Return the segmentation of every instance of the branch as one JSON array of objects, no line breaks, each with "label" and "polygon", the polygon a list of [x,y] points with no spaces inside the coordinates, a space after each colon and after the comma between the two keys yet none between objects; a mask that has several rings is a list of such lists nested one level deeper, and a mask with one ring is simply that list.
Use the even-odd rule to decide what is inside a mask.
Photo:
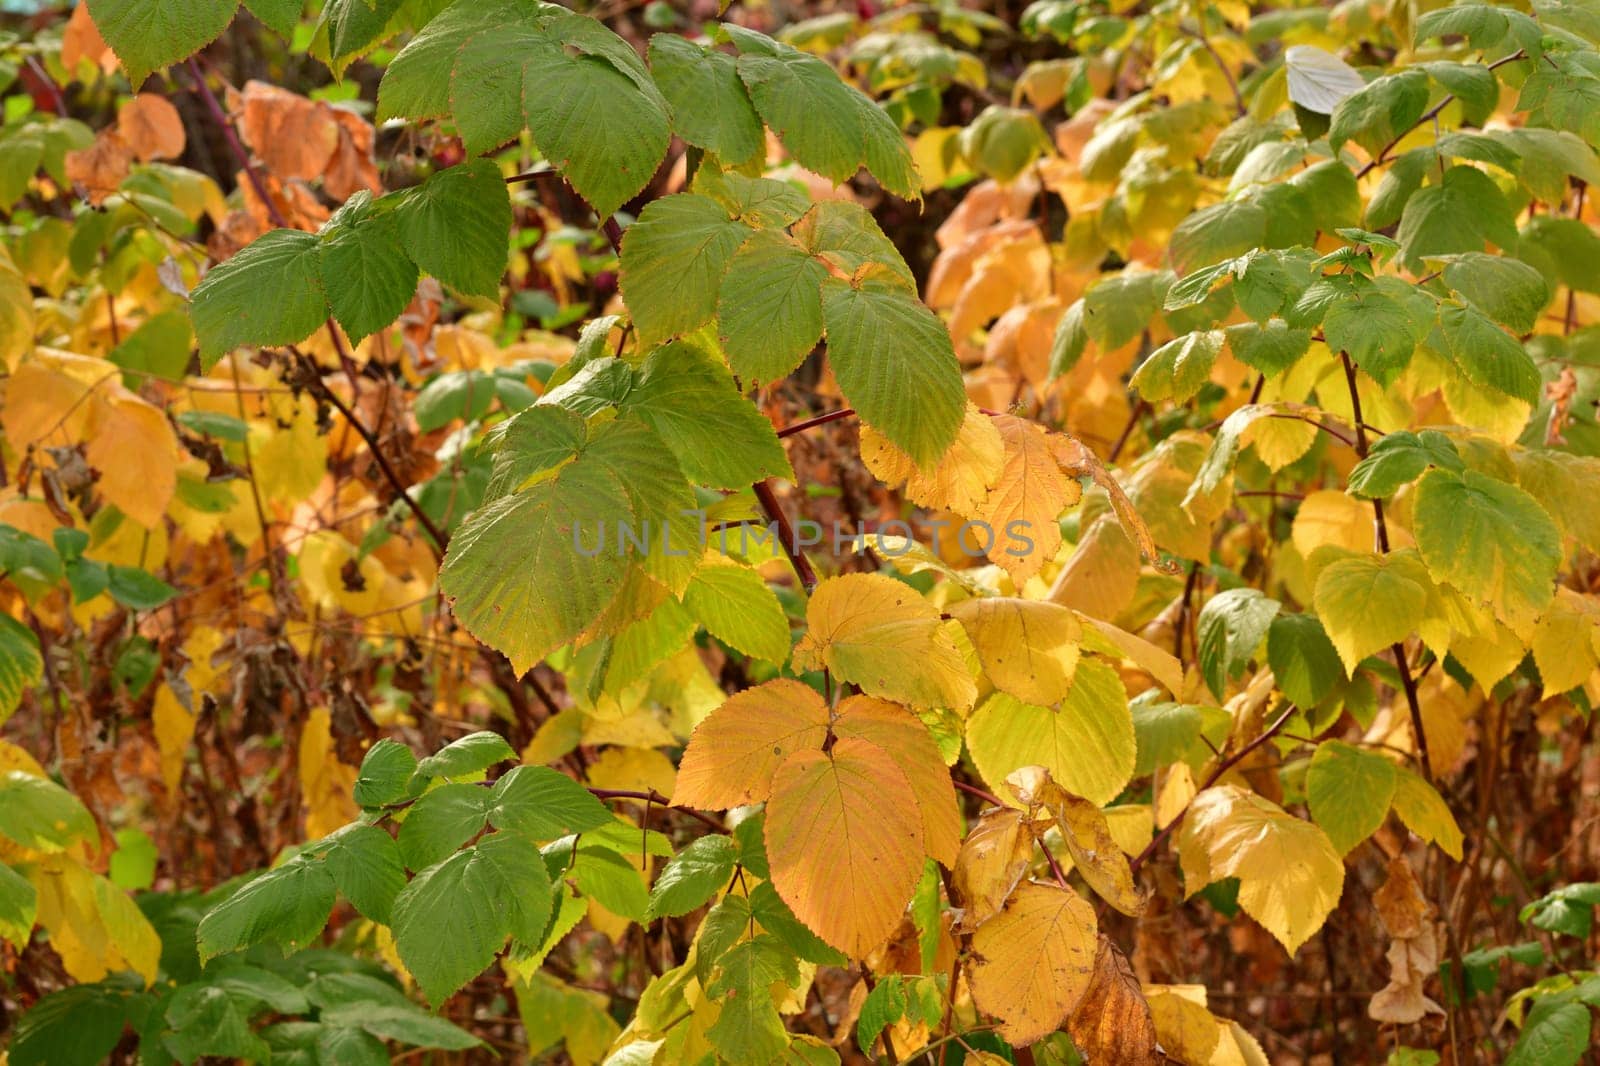
[{"label": "branch", "polygon": [[[1291,703],[1280,716],[1261,734],[1234,754],[1218,764],[1196,791],[1196,796],[1215,785],[1226,773],[1279,732],[1298,708]],[[1130,862],[1130,871],[1136,872],[1172,834],[1180,826],[1189,808],[1187,804],[1151,841],[1142,852]]]},{"label": "branch", "polygon": [[[1358,180],[1364,177],[1374,169],[1387,161],[1388,154],[1407,136],[1417,128],[1434,120],[1448,104],[1457,99],[1453,93],[1447,93],[1439,102],[1405,130],[1399,133],[1381,149],[1379,153],[1355,174]],[[1487,69],[1492,71],[1501,66],[1527,57],[1525,50],[1520,49],[1514,53],[1488,64]]]},{"label": "branch", "polygon": [[753,491],[769,519],[778,526],[780,542],[784,550],[808,594],[812,592],[818,583],[818,576],[800,547],[794,530],[773,491],[771,478],[754,484]]}]

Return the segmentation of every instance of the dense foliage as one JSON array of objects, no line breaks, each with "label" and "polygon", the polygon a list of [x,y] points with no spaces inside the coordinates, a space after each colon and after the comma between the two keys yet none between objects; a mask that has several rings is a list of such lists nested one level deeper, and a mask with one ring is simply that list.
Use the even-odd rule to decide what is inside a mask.
[{"label": "dense foliage", "polygon": [[1583,1061],[1600,1004],[1600,749],[1591,737],[1600,671],[1600,239],[1587,190],[1600,176],[1600,10],[1591,3],[1034,3],[1021,10],[862,3],[788,20],[783,4],[602,4],[586,11],[526,0],[92,0],[23,19],[0,39],[0,389],[0,1016],[8,1065],[217,1060],[336,1064],[397,1061],[1119,1063]]}]

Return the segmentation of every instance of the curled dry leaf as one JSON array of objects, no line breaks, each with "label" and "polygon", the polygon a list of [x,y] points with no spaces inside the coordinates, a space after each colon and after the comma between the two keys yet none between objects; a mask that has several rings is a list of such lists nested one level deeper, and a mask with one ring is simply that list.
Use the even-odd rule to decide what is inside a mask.
[{"label": "curled dry leaf", "polygon": [[1424,896],[1410,864],[1403,856],[1397,856],[1389,862],[1387,879],[1373,896],[1379,915],[1392,940],[1386,956],[1391,970],[1389,983],[1373,995],[1368,1007],[1368,1015],[1376,1021],[1397,1024],[1414,1024],[1430,1013],[1444,1014],[1443,1009],[1423,992],[1424,983],[1438,969],[1439,955],[1437,935],[1431,916],[1432,909]]},{"label": "curled dry leaf", "polygon": [[999,912],[1032,863],[1034,848],[1034,838],[1020,811],[1009,809],[989,809],[982,814],[961,845],[952,877],[958,903],[964,908],[960,924],[967,929],[975,928]]},{"label": "curled dry leaf", "polygon": [[1118,911],[1136,917],[1143,913],[1147,902],[1145,894],[1136,885],[1126,856],[1117,844],[1104,815],[1096,805],[1067,791],[1054,781],[1045,767],[1023,767],[1007,777],[1005,783],[1021,804],[1032,811],[1042,810],[1057,827],[1077,869],[1091,888]]},{"label": "curled dry leaf", "polygon": [[128,143],[118,129],[108,127],[100,131],[91,145],[84,149],[67,153],[65,157],[66,174],[71,183],[82,188],[90,203],[98,207],[117,189],[130,172],[134,154]]},{"label": "curled dry leaf", "polygon": [[1139,983],[1127,959],[1111,940],[1101,934],[1090,984],[1082,1000],[1068,1020],[1067,1028],[1079,1052],[1094,1066],[1148,1066],[1164,1061],[1158,1047],[1155,1026]]}]

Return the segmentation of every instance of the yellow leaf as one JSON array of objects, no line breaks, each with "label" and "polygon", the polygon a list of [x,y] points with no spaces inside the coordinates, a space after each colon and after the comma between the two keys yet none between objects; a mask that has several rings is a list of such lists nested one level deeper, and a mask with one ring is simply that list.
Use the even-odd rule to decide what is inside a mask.
[{"label": "yellow leaf", "polygon": [[67,973],[79,982],[97,982],[113,971],[132,970],[140,974],[148,985],[156,979],[162,943],[146,918],[126,893],[66,855],[41,856],[29,874],[37,894],[37,922],[46,932]]},{"label": "yellow leaf", "polygon": [[1034,838],[1020,811],[1009,809],[990,809],[983,813],[962,844],[953,873],[953,882],[963,909],[962,925],[970,929],[980,925],[998,912],[1031,865],[1034,849]]},{"label": "yellow leaf", "polygon": [[808,630],[792,652],[796,670],[829,669],[836,679],[857,684],[864,692],[911,705],[969,708],[976,698],[976,684],[949,634],[942,630],[940,612],[910,586],[880,574],[849,574],[822,581],[813,594],[807,609]]},{"label": "yellow leaf", "polygon": [[1316,610],[1348,673],[1352,675],[1362,659],[1413,634],[1423,617],[1428,600],[1428,590],[1391,557],[1370,554],[1345,557],[1323,568],[1317,578],[1314,599]]},{"label": "yellow leaf", "polygon": [[1179,834],[1179,853],[1187,890],[1191,895],[1214,881],[1228,877],[1240,878],[1239,904],[1287,948],[1291,955],[1318,929],[1337,904],[1344,881],[1344,865],[1337,850],[1320,827],[1289,815],[1270,801],[1232,785],[1211,787],[1195,796]]},{"label": "yellow leaf", "polygon": [[1371,552],[1375,543],[1374,511],[1372,505],[1335,490],[1322,490],[1308,494],[1301,502],[1292,527],[1292,539],[1297,550],[1308,558],[1317,548],[1332,544],[1357,553]]},{"label": "yellow leaf", "polygon": [[865,696],[853,696],[840,703],[834,730],[838,738],[854,737],[871,743],[891,754],[904,772],[915,794],[923,826],[923,845],[927,854],[946,867],[953,866],[961,841],[961,823],[958,802],[948,769],[927,726],[902,705]]},{"label": "yellow leaf", "polygon": [[1252,420],[1240,436],[1241,446],[1253,446],[1256,455],[1271,471],[1276,472],[1303,457],[1315,442],[1319,432],[1317,426],[1308,421],[1296,418],[1264,417]]},{"label": "yellow leaf", "polygon": [[1098,949],[1097,926],[1093,907],[1068,888],[1028,882],[1018,887],[1001,912],[976,929],[971,943],[974,960],[970,974],[973,997],[979,1009],[1000,1019],[999,1034],[1014,1045],[1030,1044],[1059,1029],[1088,992]]},{"label": "yellow leaf", "polygon": [[1185,1066],[1210,1066],[1221,1042],[1222,1029],[1218,1021],[1205,1006],[1204,988],[1199,986],[1146,986],[1144,991],[1159,1042],[1167,1055]]},{"label": "yellow leaf", "polygon": [[786,757],[803,750],[820,751],[828,732],[829,710],[819,694],[798,681],[780,679],[738,692],[696,727],[678,767],[675,799],[681,805],[711,809],[724,809],[764,801],[771,792],[774,774]]},{"label": "yellow leaf", "polygon": [[316,707],[309,713],[301,734],[298,762],[307,838],[316,841],[354,820],[361,814],[351,795],[358,772],[357,768],[341,763],[333,747],[331,732],[331,715],[326,707]]},{"label": "yellow leaf", "polygon": [[1084,649],[1132,662],[1180,699],[1188,702],[1192,686],[1186,685],[1183,666],[1175,656],[1145,639],[1111,624],[1092,617],[1082,616],[1081,620],[1087,624],[1084,636]]},{"label": "yellow leaf", "polygon": [[1074,611],[1054,603],[1003,597],[969,599],[949,607],[946,612],[961,622],[973,644],[985,672],[995,687],[1025,702],[1049,706],[1066,696],[1078,659],[1083,630]]},{"label": "yellow leaf", "polygon": [[184,708],[168,685],[163,683],[157,691],[152,710],[152,729],[159,753],[163,781],[169,793],[176,793],[182,774],[188,747],[195,733],[196,719]]},{"label": "yellow leaf", "polygon": [[778,768],[766,812],[764,832],[774,886],[802,922],[829,944],[858,959],[883,943],[896,928],[921,876],[923,863],[923,828],[913,787],[887,751],[863,739],[839,738],[830,752],[805,750],[789,755]]},{"label": "yellow leaf", "polygon": [[1128,804],[1107,808],[1103,811],[1110,833],[1120,849],[1130,857],[1140,854],[1151,841],[1154,831],[1154,812],[1152,806],[1147,804]]},{"label": "yellow leaf", "polygon": [[96,397],[85,459],[100,475],[96,485],[109,501],[140,525],[150,528],[158,526],[176,489],[179,457],[177,439],[163,412],[133,395],[123,395],[105,399]]},{"label": "yellow leaf", "polygon": [[1140,557],[1138,549],[1113,516],[1105,514],[1094,519],[1083,532],[1072,554],[1055,578],[1047,597],[1050,601],[1071,607],[1092,618],[1116,618],[1132,601],[1138,588]]},{"label": "yellow leaf", "polygon": [[1556,597],[1535,626],[1532,639],[1532,651],[1543,685],[1543,696],[1548,698],[1582,685],[1600,663],[1600,602],[1563,587],[1557,589]]},{"label": "yellow leaf", "polygon": [[1162,775],[1152,812],[1153,826],[1164,828],[1183,812],[1196,794],[1197,786],[1191,769],[1187,763],[1177,762],[1166,768]]},{"label": "yellow leaf", "polygon": [[676,770],[670,759],[660,751],[648,748],[610,748],[600,754],[589,766],[587,773],[588,784],[598,788],[648,792],[652,790],[669,799],[673,796]]},{"label": "yellow leaf", "polygon": [[1008,571],[1018,584],[1040,571],[1045,562],[1055,557],[1062,543],[1058,522],[1061,512],[1081,498],[1081,487],[1062,470],[1049,437],[1042,428],[1030,422],[1008,415],[991,419],[1004,444],[1003,465],[983,511],[988,525],[989,543],[984,546],[990,560]]},{"label": "yellow leaf", "polygon": [[1068,697],[1055,709],[1024,703],[1002,692],[991,695],[968,721],[967,740],[974,762],[990,787],[997,787],[1014,771],[1025,766],[1042,765],[1061,786],[1099,806],[1112,801],[1132,777],[1136,753],[1133,724],[1123,687],[1113,668],[1094,660],[1079,662]]},{"label": "yellow leaf", "polygon": [[1096,805],[1070,793],[1051,779],[1048,771],[1042,767],[1024,767],[1006,778],[1006,785],[1025,808],[1041,807],[1049,812],[1078,870],[1091,889],[1122,913],[1137,917],[1145,910],[1146,896],[1136,885],[1127,858],[1117,844],[1104,815]]},{"label": "yellow leaf", "polygon": [[908,456],[871,426],[861,426],[861,458],[874,475],[891,487],[903,485],[905,496],[917,504],[934,509],[947,509],[969,517],[977,517],[984,502],[1000,474],[1004,453],[1001,435],[989,418],[970,402],[955,440],[943,456],[931,469],[923,470]]},{"label": "yellow leaf", "polygon": [[521,754],[522,763],[530,765],[549,765],[575,749],[581,743],[584,720],[584,714],[574,706],[564,709],[542,722],[532,738]]}]

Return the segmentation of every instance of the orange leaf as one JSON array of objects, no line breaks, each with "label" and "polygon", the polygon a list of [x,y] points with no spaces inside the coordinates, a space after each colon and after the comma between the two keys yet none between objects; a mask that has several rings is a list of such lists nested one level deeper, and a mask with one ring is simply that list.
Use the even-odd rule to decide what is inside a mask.
[{"label": "orange leaf", "polygon": [[960,845],[961,827],[957,798],[948,770],[927,727],[906,708],[898,704],[865,696],[852,696],[839,705],[835,731],[840,738],[852,737],[871,742],[892,755],[906,775],[915,794],[923,825],[923,845],[928,855],[947,867],[953,866]]},{"label": "orange leaf", "polygon": [[674,801],[684,806],[723,809],[764,801],[771,791],[774,774],[785,757],[807,748],[819,752],[826,738],[829,718],[827,705],[813,689],[795,680],[779,679],[735,694],[700,723],[691,737],[679,767]]}]

